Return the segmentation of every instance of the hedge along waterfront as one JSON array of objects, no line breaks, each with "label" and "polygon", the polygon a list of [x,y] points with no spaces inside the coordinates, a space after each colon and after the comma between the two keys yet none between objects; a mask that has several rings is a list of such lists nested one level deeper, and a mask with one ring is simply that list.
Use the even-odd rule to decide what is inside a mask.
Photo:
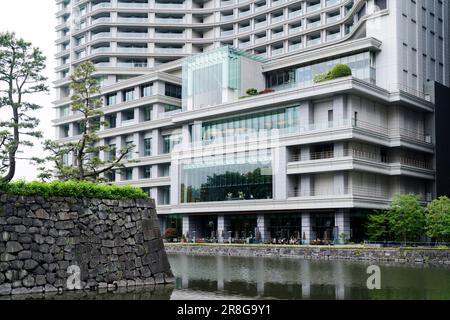
[{"label": "hedge along waterfront", "polygon": [[48,183],[35,181],[34,182],[16,181],[17,182],[4,183],[0,183],[0,193],[4,193],[25,196],[40,196],[45,198],[56,197],[64,197],[96,199],[124,200],[133,199],[147,199],[149,195],[140,188],[128,186],[118,186],[102,184],[86,181],[56,181]]}]

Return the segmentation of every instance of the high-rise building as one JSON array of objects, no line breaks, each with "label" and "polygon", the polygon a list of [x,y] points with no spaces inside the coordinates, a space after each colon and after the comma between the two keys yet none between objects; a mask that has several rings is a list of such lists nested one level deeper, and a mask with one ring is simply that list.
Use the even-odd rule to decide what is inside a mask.
[{"label": "high-rise building", "polygon": [[[58,0],[58,73],[55,128],[58,141],[70,141],[78,137],[80,116],[70,110],[69,74],[77,64],[90,59],[97,67],[95,75],[102,83],[104,120],[110,124],[99,132],[102,142],[117,150],[129,143],[137,146],[129,157],[139,162],[125,163],[125,168],[107,175],[116,184],[131,184],[144,188],[156,201],[162,229],[173,227],[190,238],[203,239],[215,237],[222,241],[240,241],[296,238],[306,242],[316,239],[334,240],[347,237],[356,241],[363,239],[365,218],[371,210],[386,208],[395,193],[416,193],[425,202],[450,191],[448,179],[440,173],[448,172],[450,157],[446,142],[448,111],[445,86],[450,85],[449,4],[444,0],[226,0],[71,0]],[[352,76],[317,82],[317,77],[338,64],[346,64],[352,71]]]}]

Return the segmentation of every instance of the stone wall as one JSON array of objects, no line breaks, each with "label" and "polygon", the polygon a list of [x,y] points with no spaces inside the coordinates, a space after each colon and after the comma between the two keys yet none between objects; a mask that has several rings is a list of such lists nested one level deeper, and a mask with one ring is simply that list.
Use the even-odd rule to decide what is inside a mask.
[{"label": "stone wall", "polygon": [[[81,283],[81,289],[95,289],[109,287],[120,287],[159,284],[174,282],[162,240],[153,200],[128,200],[124,201],[87,199],[29,197],[0,194],[0,295],[50,292],[67,290]],[[67,286],[68,279],[76,279],[73,266],[79,266],[81,281],[71,281],[72,285]]]},{"label": "stone wall", "polygon": [[271,246],[248,246],[226,245],[193,245],[165,244],[166,253],[192,254],[195,255],[224,255],[233,256],[256,257],[266,256],[267,257],[284,257],[306,259],[341,260],[383,262],[410,263],[421,264],[438,264],[450,266],[450,250],[430,249],[411,249],[403,248],[394,249],[374,248],[360,247],[362,248],[314,247],[293,247]]}]

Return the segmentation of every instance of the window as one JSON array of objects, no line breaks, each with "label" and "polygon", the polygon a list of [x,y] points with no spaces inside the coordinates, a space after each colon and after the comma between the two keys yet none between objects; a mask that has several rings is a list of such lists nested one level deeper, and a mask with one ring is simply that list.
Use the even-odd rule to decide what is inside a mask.
[{"label": "window", "polygon": [[113,94],[111,95],[107,95],[106,98],[106,104],[107,106],[114,105],[117,103],[117,94]]},{"label": "window", "polygon": [[60,109],[60,116],[63,117],[68,116],[70,112],[70,106],[66,105],[67,106],[62,106]]},{"label": "window", "polygon": [[182,136],[180,135],[182,134],[177,134],[173,135],[167,135],[163,136],[163,153],[166,154],[171,152],[175,146],[176,146],[181,143]]},{"label": "window", "polygon": [[171,97],[179,99],[181,99],[182,93],[182,91],[181,86],[169,83],[165,83],[165,95]]},{"label": "window", "polygon": [[141,86],[141,97],[147,97],[152,95],[152,93],[153,83],[149,84]]},{"label": "window", "polygon": [[148,138],[144,139],[144,156],[151,156],[152,154],[152,138]]},{"label": "window", "polygon": [[116,158],[116,144],[110,144],[109,147],[109,160],[110,160],[114,161]]},{"label": "window", "polygon": [[166,177],[170,176],[170,164],[163,164],[161,165],[160,166],[160,173],[159,171],[160,177]]},{"label": "window", "polygon": [[143,117],[144,121],[151,121],[152,119],[152,113],[153,109],[152,106],[144,106],[142,110],[143,114]]},{"label": "window", "polygon": [[134,100],[134,89],[128,89],[130,90],[125,90],[123,93],[123,99],[125,102]]},{"label": "window", "polygon": [[127,153],[125,157],[128,160],[133,159],[133,152],[132,147],[134,144],[134,142],[132,141],[126,141],[126,147],[129,151]]},{"label": "window", "polygon": [[159,205],[170,205],[170,187],[168,186],[163,187],[159,188],[159,198],[158,196],[159,201]]},{"label": "window", "polygon": [[69,137],[69,134],[70,126],[67,124],[63,125],[61,128],[62,134],[62,138],[63,138]]},{"label": "window", "polygon": [[117,114],[110,114],[105,116],[105,120],[107,123],[107,127],[110,128],[116,128],[117,123],[116,123],[117,118]]},{"label": "window", "polygon": [[128,110],[122,111],[122,121],[129,121],[134,120],[134,109],[130,109],[132,110]]},{"label": "window", "polygon": [[115,171],[111,170],[105,173],[105,177],[108,181],[113,182],[116,180],[116,176]]},{"label": "window", "polygon": [[133,178],[133,169],[131,168],[126,168],[121,171],[123,171],[122,176],[122,180],[129,181],[127,180],[132,180]]},{"label": "window", "polygon": [[145,179],[150,179],[152,176],[152,166],[145,166],[143,167],[142,168],[142,178]]}]

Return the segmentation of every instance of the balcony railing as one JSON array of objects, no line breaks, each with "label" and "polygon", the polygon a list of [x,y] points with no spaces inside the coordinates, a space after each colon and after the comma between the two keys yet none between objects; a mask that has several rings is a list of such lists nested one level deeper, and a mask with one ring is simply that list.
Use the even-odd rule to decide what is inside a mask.
[{"label": "balcony railing", "polygon": [[320,197],[329,197],[352,196],[356,196],[373,198],[380,199],[389,200],[391,196],[387,190],[389,190],[389,187],[381,188],[383,187],[378,188],[358,186],[354,186],[353,188],[335,188],[331,186],[327,188],[311,188],[304,190],[296,189],[296,188],[289,190],[288,195],[291,198],[297,198]]}]

